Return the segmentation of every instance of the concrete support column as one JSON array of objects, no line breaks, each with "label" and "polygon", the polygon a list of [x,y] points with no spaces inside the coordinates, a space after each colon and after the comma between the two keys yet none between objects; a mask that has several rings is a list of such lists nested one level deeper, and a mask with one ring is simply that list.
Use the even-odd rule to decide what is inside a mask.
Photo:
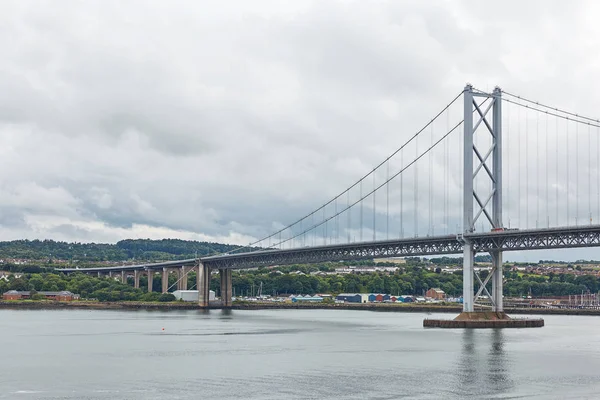
[{"label": "concrete support column", "polygon": [[167,293],[168,289],[168,285],[169,269],[165,267],[163,267],[162,278],[162,293]]},{"label": "concrete support column", "polygon": [[474,286],[473,281],[474,265],[474,256],[471,243],[465,242],[464,246],[463,259],[463,312],[474,312]]},{"label": "concrete support column", "polygon": [[110,271],[108,273],[109,278],[112,278],[113,277],[113,273],[114,272]]},{"label": "concrete support column", "polygon": [[199,292],[199,306],[204,307],[209,307],[210,284],[211,272],[209,267],[201,263],[200,264],[197,271],[197,281],[196,285]]},{"label": "concrete support column", "polygon": [[127,283],[127,275],[126,271],[122,270],[124,271],[121,271],[121,281],[123,284]]},{"label": "concrete support column", "polygon": [[496,252],[490,253],[492,257],[492,267],[495,268],[493,273],[492,280],[492,294],[494,306],[493,311],[499,312],[503,312],[503,265],[502,252]]},{"label": "concrete support column", "polygon": [[99,270],[97,273],[97,277],[99,278],[103,275],[102,274]]},{"label": "concrete support column", "polygon": [[232,269],[219,269],[220,278],[221,298],[223,307],[232,307]]},{"label": "concrete support column", "polygon": [[183,266],[181,268],[179,286],[179,290],[187,290],[188,286],[188,280],[187,273],[189,270],[187,267]]},{"label": "concrete support column", "polygon": [[134,270],[134,288],[139,289],[140,285],[140,279],[141,271],[138,270]]},{"label": "concrete support column", "polygon": [[147,270],[147,276],[148,288],[148,292],[152,292],[153,290],[153,282],[154,270]]}]

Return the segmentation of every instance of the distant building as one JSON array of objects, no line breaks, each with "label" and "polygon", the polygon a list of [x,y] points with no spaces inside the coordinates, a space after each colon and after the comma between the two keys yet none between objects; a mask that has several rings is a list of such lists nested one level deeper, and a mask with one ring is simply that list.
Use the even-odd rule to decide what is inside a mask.
[{"label": "distant building", "polygon": [[398,264],[406,264],[406,260],[402,258],[391,257],[389,258],[377,258],[372,260],[375,262],[382,262]]},{"label": "distant building", "polygon": [[346,267],[336,268],[335,270],[335,274],[352,274],[375,273],[379,272],[392,273],[398,271],[399,267],[391,267],[369,266],[344,266]]},{"label": "distant building", "polygon": [[[172,293],[177,300],[181,300],[185,302],[199,302],[199,290],[177,290]],[[215,300],[215,292],[211,290],[209,292],[209,301]]]},{"label": "distant building", "polygon": [[332,299],[333,297],[333,295],[329,294],[318,294],[318,293],[314,296],[322,297],[324,299]]},{"label": "distant building", "polygon": [[22,298],[22,296],[18,291],[14,290],[10,290],[10,291],[4,293],[3,296],[3,300],[18,300]]},{"label": "distant building", "polygon": [[444,291],[438,288],[431,288],[425,293],[425,297],[437,300],[441,300],[445,299],[446,295]]},{"label": "distant building", "polygon": [[323,298],[319,296],[312,296],[308,295],[304,296],[300,295],[298,296],[293,296],[291,300],[295,303],[298,302],[322,302]]},{"label": "distant building", "polygon": [[[75,295],[72,293],[68,291],[61,291],[54,296],[54,299],[57,301],[70,301],[74,300]],[[47,299],[49,297],[45,295]]]},{"label": "distant building", "polygon": [[[36,293],[43,296],[47,299],[59,301],[66,301],[79,300],[80,296],[69,291],[52,292],[50,291],[41,291]],[[31,298],[32,294],[30,291],[18,291],[12,290],[3,294],[3,300],[14,300],[27,299]]]},{"label": "distant building", "polygon": [[363,301],[363,297],[361,294],[351,293],[342,293],[336,296],[336,300],[353,303],[362,303]]}]

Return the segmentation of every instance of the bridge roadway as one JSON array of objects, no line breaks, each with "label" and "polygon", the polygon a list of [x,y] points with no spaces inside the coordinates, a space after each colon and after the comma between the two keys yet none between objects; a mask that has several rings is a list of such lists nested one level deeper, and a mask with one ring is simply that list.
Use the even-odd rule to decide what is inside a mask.
[{"label": "bridge roadway", "polygon": [[463,244],[467,241],[471,243],[476,253],[487,252],[495,250],[508,251],[520,251],[540,249],[556,249],[600,246],[600,225],[583,226],[540,229],[519,230],[424,237],[344,244],[338,244],[288,249],[275,249],[233,254],[225,254],[194,259],[177,260],[155,263],[79,269],[75,268],[56,269],[65,273],[81,272],[113,275],[120,272],[122,281],[126,282],[128,273],[133,272],[135,287],[139,287],[139,277],[144,272],[148,277],[148,290],[152,292],[152,280],[156,272],[162,271],[162,292],[168,292],[168,274],[174,271],[178,273],[177,289],[187,289],[187,279],[184,279],[191,270],[197,271],[197,287],[200,288],[200,305],[208,305],[208,299],[211,270],[219,269],[221,278],[221,294],[225,293],[224,306],[231,305],[231,270],[252,268],[262,266],[280,265],[366,259],[400,256],[400,257],[463,254]]},{"label": "bridge roadway", "polygon": [[499,250],[506,251],[592,247],[600,246],[600,225],[585,225],[587,226],[553,228],[545,229],[513,230],[457,235],[447,235],[344,244],[336,244],[301,248],[264,250],[244,253],[225,254],[194,259],[186,259],[154,263],[91,268],[83,270],[78,268],[65,268],[56,270],[64,273],[81,272],[112,272],[143,270],[154,270],[159,271],[170,267],[196,266],[199,262],[212,269],[242,269],[263,266],[365,259],[398,256],[402,257],[457,254],[462,254],[464,241],[469,240],[477,253]]}]

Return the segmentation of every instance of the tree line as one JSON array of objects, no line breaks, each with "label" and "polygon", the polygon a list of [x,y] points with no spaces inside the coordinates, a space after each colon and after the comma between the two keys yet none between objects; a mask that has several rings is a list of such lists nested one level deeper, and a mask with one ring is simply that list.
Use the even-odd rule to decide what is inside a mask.
[{"label": "tree line", "polygon": [[184,258],[191,258],[231,251],[239,246],[208,242],[190,241],[175,239],[152,240],[148,239],[130,239],[120,241],[115,244],[91,243],[72,243],[49,240],[20,240],[0,242],[0,259],[20,259],[44,261],[51,264],[56,260],[66,260],[75,264],[84,266],[88,263],[111,261],[115,262],[136,260],[143,261],[160,261]]},{"label": "tree line", "polygon": [[[319,266],[295,265],[275,269],[263,268],[247,271],[234,271],[232,278],[233,291],[236,296],[257,296],[260,288],[263,295],[338,293],[344,292],[357,293],[386,293],[394,295],[412,295],[421,296],[430,288],[442,288],[449,296],[458,297],[462,295],[462,270],[451,273],[441,273],[437,268],[434,272],[419,266],[404,266],[394,273],[378,273],[327,275],[310,274],[316,271],[329,271],[336,267],[335,263],[328,263]],[[134,289],[132,276],[126,285],[114,278],[100,277],[79,273],[67,275],[53,272],[37,272],[33,273],[22,273],[18,279],[14,273],[6,280],[0,280],[0,292],[11,290],[57,291],[66,290],[79,294],[84,298],[102,301],[163,301],[174,300],[173,295],[161,296],[161,276],[157,274],[153,280],[153,293],[147,293],[147,279],[144,275],[140,279],[140,289]],[[563,296],[588,292],[596,293],[600,288],[600,279],[592,275],[555,274],[551,273],[547,276],[506,271],[505,275],[504,294],[509,297],[536,296]],[[217,273],[211,281],[211,288],[219,295],[220,285]],[[195,289],[196,274],[192,272],[187,275],[189,289]],[[170,292],[175,290],[176,276],[171,273],[169,280]],[[481,271],[483,281],[488,271]]]}]

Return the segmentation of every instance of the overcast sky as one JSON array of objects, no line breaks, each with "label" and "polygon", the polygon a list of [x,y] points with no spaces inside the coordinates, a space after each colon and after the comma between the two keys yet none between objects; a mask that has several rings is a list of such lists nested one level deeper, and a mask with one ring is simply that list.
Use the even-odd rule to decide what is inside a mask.
[{"label": "overcast sky", "polygon": [[[469,82],[490,92],[494,86],[593,116],[599,115],[600,95],[600,3],[593,1],[312,1],[46,1],[4,0],[0,6],[0,240],[47,238],[56,240],[114,242],[127,238],[180,238],[243,244],[304,214],[351,184],[407,139]],[[523,258],[600,258],[599,250],[533,253]]]}]

